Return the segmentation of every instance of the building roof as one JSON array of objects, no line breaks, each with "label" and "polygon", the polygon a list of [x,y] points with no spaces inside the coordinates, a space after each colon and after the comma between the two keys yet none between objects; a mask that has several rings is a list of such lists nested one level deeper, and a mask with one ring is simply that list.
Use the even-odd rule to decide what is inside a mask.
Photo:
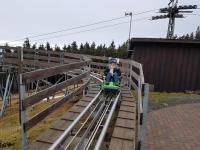
[{"label": "building roof", "polygon": [[181,44],[195,44],[200,45],[200,40],[188,40],[176,39],[172,39],[156,38],[132,38],[131,40],[131,44],[140,43],[169,43],[174,44],[172,43]]}]

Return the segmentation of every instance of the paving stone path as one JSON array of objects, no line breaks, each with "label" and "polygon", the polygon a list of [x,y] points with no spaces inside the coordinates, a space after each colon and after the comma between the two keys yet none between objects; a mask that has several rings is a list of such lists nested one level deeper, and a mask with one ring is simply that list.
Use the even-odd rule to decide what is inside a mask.
[{"label": "paving stone path", "polygon": [[147,150],[200,150],[200,103],[197,103],[193,104],[184,104],[176,106],[164,108],[156,111],[150,112],[148,115],[147,136],[145,140],[146,140],[145,146]]}]

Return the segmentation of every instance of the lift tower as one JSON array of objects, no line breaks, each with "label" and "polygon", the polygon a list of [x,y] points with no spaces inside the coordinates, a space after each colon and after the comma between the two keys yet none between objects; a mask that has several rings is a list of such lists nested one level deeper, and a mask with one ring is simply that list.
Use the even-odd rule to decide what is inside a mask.
[{"label": "lift tower", "polygon": [[[159,10],[159,13],[163,13],[165,15],[154,16],[153,15],[152,20],[156,20],[161,19],[169,18],[169,21],[167,35],[167,39],[171,39],[172,38],[174,34],[175,22],[175,18],[184,18],[183,14],[181,13],[190,13],[194,12],[189,9],[197,9],[197,5],[182,5],[178,6],[178,0],[170,0],[169,5],[168,3],[168,7],[162,8]],[[189,11],[184,11],[184,10],[188,10]]]}]

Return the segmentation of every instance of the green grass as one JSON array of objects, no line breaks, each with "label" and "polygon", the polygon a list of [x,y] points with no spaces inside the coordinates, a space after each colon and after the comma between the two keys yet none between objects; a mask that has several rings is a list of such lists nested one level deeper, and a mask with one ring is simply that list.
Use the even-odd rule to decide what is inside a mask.
[{"label": "green grass", "polygon": [[[18,100],[16,100],[12,103],[12,107],[8,107],[6,114],[4,117],[0,118],[0,142],[6,143],[10,143],[12,146],[5,147],[0,149],[4,150],[21,149],[21,132],[19,122],[18,104]],[[67,111],[73,104],[73,102],[67,102],[62,106],[52,113],[47,117],[31,129],[27,132],[27,137],[28,143],[30,143],[40,135],[46,129],[51,126],[51,124],[55,121]],[[27,111],[27,116],[28,120],[30,118],[42,110],[43,110],[55,102],[55,100],[48,100],[50,101],[45,101],[38,104],[33,107],[30,107]]]},{"label": "green grass", "polygon": [[153,101],[163,103],[168,101],[170,99],[168,98],[177,97],[186,97],[190,96],[195,97],[199,97],[200,99],[200,95],[195,94],[181,93],[174,93],[160,92],[150,92],[149,96],[151,101]]}]

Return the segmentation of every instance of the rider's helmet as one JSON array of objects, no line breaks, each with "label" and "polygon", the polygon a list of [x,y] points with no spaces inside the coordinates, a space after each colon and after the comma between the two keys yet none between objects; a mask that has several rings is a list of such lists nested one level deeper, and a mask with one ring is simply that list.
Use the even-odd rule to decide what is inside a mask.
[{"label": "rider's helmet", "polygon": [[110,58],[109,60],[109,64],[117,64],[117,59],[115,58]]}]

